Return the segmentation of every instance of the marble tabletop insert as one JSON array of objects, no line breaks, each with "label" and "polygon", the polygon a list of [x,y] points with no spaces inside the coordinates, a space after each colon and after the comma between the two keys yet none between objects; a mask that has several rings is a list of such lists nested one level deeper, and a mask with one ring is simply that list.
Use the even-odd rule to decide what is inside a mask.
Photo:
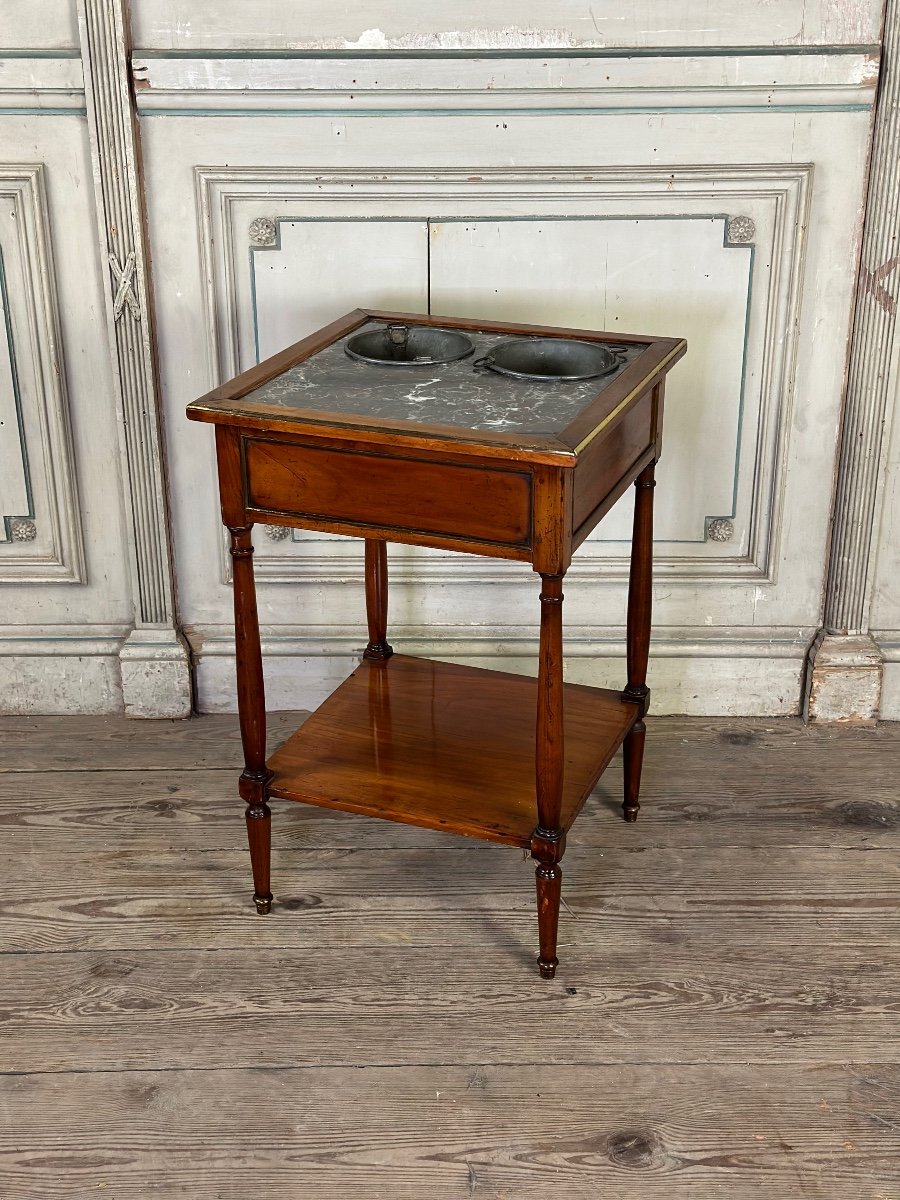
[{"label": "marble tabletop insert", "polygon": [[647,348],[646,344],[614,345],[623,351],[623,363],[606,376],[579,381],[521,380],[473,367],[496,344],[508,341],[510,335],[465,331],[476,345],[472,356],[447,364],[424,364],[405,367],[370,364],[349,358],[344,348],[348,339],[366,330],[382,328],[385,322],[373,320],[242,397],[241,404],[266,404],[307,411],[379,418],[383,420],[453,426],[475,430],[556,435]]}]

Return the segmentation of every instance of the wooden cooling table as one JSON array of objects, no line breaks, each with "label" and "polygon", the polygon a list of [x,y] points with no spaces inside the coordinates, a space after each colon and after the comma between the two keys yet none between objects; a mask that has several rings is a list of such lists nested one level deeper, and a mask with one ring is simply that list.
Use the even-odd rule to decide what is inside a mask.
[{"label": "wooden cooling table", "polygon": [[[246,813],[257,910],[270,912],[270,798],[294,800],[522,847],[536,860],[541,973],[555,974],[562,859],[567,832],[615,751],[623,744],[625,775],[624,819],[636,820],[648,698],[646,679],[650,631],[654,466],[660,452],[664,377],[686,350],[685,341],[357,310],[225,384],[188,407],[189,418],[215,424],[221,504],[233,556],[238,697],[245,766],[238,785]],[[364,537],[368,641],[361,665],[267,762],[265,755],[265,698],[253,568],[252,525],[258,521]],[[396,655],[387,640],[387,540],[528,562],[541,577],[538,679]],[[562,582],[574,551],[633,482],[636,494],[627,619],[627,685],[622,692],[563,683]],[[477,357],[510,336],[569,337],[616,347],[620,365],[605,378],[566,383],[521,381],[477,369]],[[476,343],[475,357],[445,365],[401,369],[357,363],[343,352],[348,336],[385,322],[463,331]]]}]

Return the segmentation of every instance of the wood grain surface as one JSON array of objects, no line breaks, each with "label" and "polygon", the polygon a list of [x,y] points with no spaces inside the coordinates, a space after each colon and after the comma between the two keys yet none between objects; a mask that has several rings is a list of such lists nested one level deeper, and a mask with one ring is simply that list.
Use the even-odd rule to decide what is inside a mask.
[{"label": "wood grain surface", "polygon": [[525,547],[531,543],[531,480],[529,472],[423,461],[400,454],[360,454],[280,442],[274,438],[246,437],[243,442],[247,476],[247,506],[256,513],[295,516],[302,527],[306,517],[364,528],[375,526]]},{"label": "wood grain surface", "polygon": [[[533,678],[395,654],[386,663],[364,661],[312,716],[268,760],[273,777],[268,786],[269,795],[524,847],[529,846],[539,819],[535,785],[535,741],[542,743],[541,688]],[[560,775],[554,823],[568,830],[593,786],[635,719],[637,708],[610,690],[568,684],[565,688],[565,782]],[[556,667],[559,694],[558,717],[562,724],[561,620],[557,612]],[[563,752],[561,730],[558,738],[560,766]],[[538,793],[543,779],[538,769]]]},{"label": "wood grain surface", "polygon": [[[900,728],[829,731],[786,721],[649,720],[640,822],[627,827],[618,816],[622,769],[613,763],[569,836],[557,979],[542,980],[525,969],[534,952],[531,866],[516,849],[273,800],[275,907],[264,920],[248,905],[236,718],[212,717],[186,722],[130,722],[113,718],[2,718],[0,829],[6,850],[0,902],[0,1189],[3,1200],[180,1197],[195,1200],[437,1198],[658,1200],[897,1199],[900,1195],[900,799]],[[296,726],[296,714],[272,716],[270,746]]]},{"label": "wood grain surface", "polygon": [[532,1063],[508,1068],[487,1062],[474,1067],[331,1068],[206,1072],[148,1072],[78,1076],[19,1076],[8,1084],[8,1097],[31,1136],[24,1146],[8,1123],[0,1133],[7,1197],[180,1196],[211,1200],[377,1197],[421,1200],[425,1196],[544,1200],[549,1196],[667,1199],[671,1197],[766,1198],[810,1195],[875,1200],[897,1194],[900,1135],[895,1117],[900,1097],[900,1069],[883,1063],[838,1067],[580,1067],[548,1071]]}]

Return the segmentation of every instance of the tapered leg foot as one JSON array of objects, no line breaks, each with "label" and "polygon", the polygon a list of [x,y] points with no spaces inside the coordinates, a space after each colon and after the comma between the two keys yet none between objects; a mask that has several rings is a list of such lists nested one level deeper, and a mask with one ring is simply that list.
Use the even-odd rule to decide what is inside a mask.
[{"label": "tapered leg foot", "polygon": [[549,979],[554,977],[559,962],[556,956],[562,873],[560,866],[539,864],[536,870],[536,880],[540,953],[537,960],[541,977]]},{"label": "tapered leg foot", "polygon": [[270,884],[271,828],[271,813],[267,804],[252,803],[247,807],[246,820],[254,887],[254,901],[259,914],[269,913],[271,909],[272,896]]},{"label": "tapered leg foot", "polygon": [[646,729],[645,723],[641,720],[636,723],[625,739],[623,745],[624,789],[623,815],[626,822],[631,823],[636,822],[640,806],[639,798]]}]

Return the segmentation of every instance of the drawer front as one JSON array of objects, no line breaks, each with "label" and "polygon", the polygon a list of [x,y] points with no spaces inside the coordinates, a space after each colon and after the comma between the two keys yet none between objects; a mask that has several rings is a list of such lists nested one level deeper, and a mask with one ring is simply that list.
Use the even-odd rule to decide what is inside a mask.
[{"label": "drawer front", "polygon": [[248,508],[313,520],[322,523],[379,527],[521,547],[531,544],[531,475],[525,472],[441,463],[314,447],[246,437],[243,449],[246,503]]},{"label": "drawer front", "polygon": [[573,523],[576,532],[616,486],[631,466],[654,441],[653,392],[648,390],[610,429],[590,443],[579,457],[575,475],[573,505]]}]

